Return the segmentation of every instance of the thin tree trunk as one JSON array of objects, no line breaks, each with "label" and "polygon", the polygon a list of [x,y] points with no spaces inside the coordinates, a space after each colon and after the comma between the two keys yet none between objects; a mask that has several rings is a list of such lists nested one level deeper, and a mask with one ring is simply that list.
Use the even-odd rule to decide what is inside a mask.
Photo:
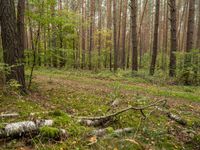
[{"label": "thin tree trunk", "polygon": [[199,8],[198,6],[199,11],[198,16],[198,24],[197,35],[196,48],[196,49],[200,50],[200,1],[199,4]]},{"label": "thin tree trunk", "polygon": [[111,17],[112,19],[111,15],[112,3],[111,5],[112,1],[111,0],[107,0],[107,29],[109,32],[109,34],[106,40],[107,42],[106,47],[108,48],[109,52],[109,59],[110,57],[109,62],[110,72],[112,69],[112,46],[111,42],[112,38],[111,30],[112,26],[112,21]]},{"label": "thin tree trunk", "polygon": [[123,11],[122,26],[122,61],[121,65],[124,70],[126,66],[126,29],[127,15],[127,10],[128,0],[125,0],[124,2]]},{"label": "thin tree trunk", "polygon": [[116,20],[118,24],[117,28],[118,26],[117,35],[117,40],[118,54],[118,67],[122,67],[120,66],[121,56],[121,51],[120,47],[121,45],[120,41],[121,37],[121,27],[122,13],[122,4],[123,4],[122,0],[119,0],[118,9],[118,14],[119,12],[117,19]]},{"label": "thin tree trunk", "polygon": [[85,0],[82,0],[82,70],[85,66],[85,49],[86,51],[85,38],[86,34],[85,33],[85,18],[86,14],[85,10],[86,8],[86,4]]},{"label": "thin tree trunk", "polygon": [[131,0],[131,21],[132,37],[132,71],[137,71],[138,69],[138,58],[137,43],[137,0]]},{"label": "thin tree trunk", "polygon": [[[56,53],[57,55],[56,50],[56,44],[57,46],[56,39],[56,35],[55,28],[56,28],[53,22],[52,27],[52,40],[51,38],[52,42],[51,40],[52,48],[52,61],[53,67],[57,68],[58,63],[57,65],[57,60]],[[55,3],[54,1],[51,5],[51,17],[54,18],[55,16]]]},{"label": "thin tree trunk", "polygon": [[118,68],[118,54],[117,39],[117,23],[116,25],[117,20],[116,7],[116,0],[113,0],[113,33],[114,47],[114,72],[116,72]]},{"label": "thin tree trunk", "polygon": [[94,19],[95,15],[95,0],[91,0],[90,3],[90,8],[91,6],[90,10],[91,8],[90,15],[90,39],[89,54],[89,70],[93,69],[92,68],[92,53],[94,46],[94,34],[93,36],[94,32],[94,23],[95,17]]},{"label": "thin tree trunk", "polygon": [[195,0],[190,0],[189,3],[189,11],[188,20],[187,35],[187,41],[186,48],[186,52],[190,52],[193,48],[193,44],[194,40],[193,42],[194,29],[194,25],[195,11]]},{"label": "thin tree trunk", "polygon": [[158,47],[158,36],[159,22],[159,18],[160,4],[160,0],[156,0],[156,9],[155,18],[154,33],[153,48],[152,57],[150,69],[150,75],[154,75],[156,64],[157,55]]},{"label": "thin tree trunk", "polygon": [[101,46],[102,39],[101,35],[102,21],[102,0],[98,0],[98,20],[99,18],[98,23],[98,31],[99,29],[98,33],[99,31],[98,38],[98,67],[100,70],[101,66],[101,50],[102,44]]},{"label": "thin tree trunk", "polygon": [[140,68],[142,65],[142,52],[143,54],[142,50],[142,46],[141,48],[142,44],[141,40],[142,38],[142,34],[141,33],[143,20],[145,15],[146,10],[148,2],[148,0],[146,0],[144,6],[141,18],[140,22],[138,35],[139,37],[138,41],[138,45],[140,50],[139,53],[140,51],[140,56],[139,59],[140,57],[139,63]]},{"label": "thin tree trunk", "polygon": [[171,18],[170,17],[171,25],[171,44],[170,57],[169,72],[169,76],[173,77],[174,75],[175,77],[176,72],[175,74],[176,70],[176,55],[175,53],[177,49],[177,37],[176,32],[177,34],[176,25],[176,21],[177,23],[176,16],[176,0],[170,0],[169,2],[170,6],[170,10]]}]

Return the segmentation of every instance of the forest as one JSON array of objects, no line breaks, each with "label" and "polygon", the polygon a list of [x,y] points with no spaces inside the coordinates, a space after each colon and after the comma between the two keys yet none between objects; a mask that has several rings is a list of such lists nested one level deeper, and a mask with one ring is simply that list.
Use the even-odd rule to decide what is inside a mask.
[{"label": "forest", "polygon": [[0,150],[125,150],[200,150],[200,0],[0,0]]}]

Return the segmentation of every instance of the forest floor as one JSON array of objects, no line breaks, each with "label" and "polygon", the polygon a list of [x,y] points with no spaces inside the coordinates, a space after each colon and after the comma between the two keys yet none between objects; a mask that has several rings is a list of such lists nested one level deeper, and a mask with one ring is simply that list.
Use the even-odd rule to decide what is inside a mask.
[{"label": "forest floor", "polygon": [[[5,123],[33,119],[29,114],[35,112],[42,112],[33,118],[52,119],[56,120],[55,126],[66,129],[69,134],[68,139],[63,141],[43,140],[40,135],[32,138],[25,137],[8,141],[0,140],[0,149],[18,149],[22,150],[39,149],[51,149],[56,150],[71,149],[80,150],[91,149],[108,150],[159,149],[200,149],[200,87],[174,85],[166,82],[161,82],[160,79],[148,79],[138,76],[132,77],[127,73],[123,73],[113,74],[107,71],[102,73],[97,73],[86,71],[71,71],[55,70],[39,69],[34,72],[34,76],[32,88],[32,92],[26,96],[21,96],[12,91],[5,91],[0,93],[0,113],[5,113],[16,112],[20,114],[19,118],[0,119],[0,127]],[[187,125],[183,126],[171,120],[156,109],[146,120],[141,120],[141,113],[137,111],[129,111],[116,117],[116,120],[105,127],[111,132],[117,129],[132,127],[133,131],[130,133],[119,135],[113,135],[101,137],[89,136],[90,132],[97,128],[84,126],[78,123],[76,119],[69,116],[99,116],[112,113],[130,106],[144,106],[159,100],[167,100],[167,108],[176,115],[180,116],[187,121]],[[61,112],[59,116],[55,113],[42,114],[47,111],[50,112]],[[118,103],[115,107],[110,105],[117,99]],[[147,114],[153,110],[148,109],[143,112]]]}]

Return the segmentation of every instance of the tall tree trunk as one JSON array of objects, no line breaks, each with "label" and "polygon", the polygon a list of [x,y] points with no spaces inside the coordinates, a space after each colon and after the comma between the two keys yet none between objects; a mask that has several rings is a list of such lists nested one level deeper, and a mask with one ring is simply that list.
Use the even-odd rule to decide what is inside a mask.
[{"label": "tall tree trunk", "polygon": [[120,47],[121,45],[120,41],[121,37],[121,28],[122,14],[122,4],[123,4],[122,0],[117,1],[119,2],[118,7],[118,16],[116,20],[117,22],[117,28],[118,26],[117,35],[117,40],[118,54],[118,67],[122,67],[120,66],[121,56],[121,51]]},{"label": "tall tree trunk", "polygon": [[86,40],[85,37],[86,36],[85,31],[85,19],[86,13],[85,8],[86,10],[86,4],[85,0],[82,0],[82,70],[85,66],[85,52],[86,48],[85,41]]},{"label": "tall tree trunk", "polygon": [[189,80],[190,72],[189,68],[191,65],[191,56],[192,55],[188,54],[193,48],[193,43],[194,27],[195,11],[195,0],[190,0],[189,3],[189,11],[188,20],[187,33],[186,50],[187,53],[185,57],[184,68],[184,73],[185,83],[186,85],[190,84],[190,78]]},{"label": "tall tree trunk", "polygon": [[101,50],[102,44],[101,46],[102,39],[101,35],[102,21],[102,0],[98,0],[98,20],[99,18],[98,23],[98,31],[99,29],[98,33],[99,31],[98,36],[98,68],[101,68]]},{"label": "tall tree trunk", "polygon": [[114,44],[114,72],[116,72],[118,68],[118,54],[117,39],[117,23],[116,25],[117,20],[116,7],[116,0],[113,0],[113,38],[114,42],[113,40]]},{"label": "tall tree trunk", "polygon": [[196,48],[196,49],[200,50],[200,1],[199,4],[199,8],[198,6],[199,11],[198,16],[198,24],[197,35]]},{"label": "tall tree trunk", "polygon": [[139,51],[140,49],[139,54],[140,58],[139,56],[140,60],[139,58],[139,65],[141,68],[142,64],[142,55],[143,51],[142,50],[142,44],[141,39],[142,41],[142,35],[141,30],[142,32],[142,27],[143,21],[145,14],[147,8],[148,0],[146,0],[144,6],[141,18],[139,28],[138,37],[139,37],[138,41]]},{"label": "tall tree trunk", "polygon": [[109,61],[109,65],[111,71],[112,69],[112,46],[111,42],[112,38],[111,30],[112,26],[112,21],[111,17],[112,19],[111,15],[112,3],[111,5],[112,1],[111,0],[107,0],[107,29],[109,32],[109,34],[106,40],[107,42],[106,47],[107,47],[109,51],[109,56],[110,54],[109,59],[110,57]]},{"label": "tall tree trunk", "polygon": [[128,0],[125,0],[124,2],[123,11],[122,26],[122,60],[121,65],[124,70],[126,66],[126,29],[127,15],[127,10]]},{"label": "tall tree trunk", "polygon": [[[24,55],[19,43],[18,38],[19,33],[17,31],[17,21],[16,17],[14,1],[12,0],[0,0],[0,21],[2,30],[1,35],[2,39],[3,51],[4,63],[8,65],[9,68],[10,66],[10,73],[6,75],[6,80],[7,82],[13,79],[17,81],[21,86],[20,85],[20,89],[22,92],[26,92],[25,77],[24,78],[25,71],[24,73],[23,55]],[[22,18],[24,13],[20,9],[20,19],[24,19],[25,18]],[[23,5],[20,0],[20,6],[21,4]],[[21,23],[22,20],[20,20]],[[22,33],[19,34],[22,35]]]},{"label": "tall tree trunk", "polygon": [[131,0],[131,21],[132,37],[132,71],[137,71],[138,69],[138,58],[137,43],[137,0]]},{"label": "tall tree trunk", "polygon": [[193,44],[194,40],[193,42],[194,29],[194,25],[195,11],[195,0],[190,0],[189,3],[189,11],[188,20],[187,35],[186,51],[186,52],[190,52],[193,48]]},{"label": "tall tree trunk", "polygon": [[168,7],[169,9],[168,4],[168,2],[165,2],[164,5],[164,16],[163,31],[164,29],[163,34],[163,40],[162,55],[162,70],[166,71],[166,62],[167,58],[168,42]]},{"label": "tall tree trunk", "polygon": [[18,14],[17,19],[17,27],[18,37],[19,51],[19,55],[21,56],[18,56],[22,59],[21,62],[22,64],[19,66],[21,71],[21,78],[23,83],[22,84],[25,88],[25,72],[23,71],[24,69],[24,58],[25,42],[25,27],[24,23],[25,13],[25,0],[20,0],[18,1],[18,5],[17,12],[18,10],[17,16]]},{"label": "tall tree trunk", "polygon": [[158,36],[159,22],[159,18],[160,4],[160,0],[156,0],[156,7],[155,20],[154,29],[154,33],[153,48],[152,57],[150,69],[150,75],[154,75],[156,63],[157,56],[158,46]]},{"label": "tall tree trunk", "polygon": [[94,46],[94,26],[95,20],[94,22],[95,18],[95,0],[91,0],[90,3],[90,39],[89,54],[89,70],[93,69],[92,68],[92,53]]},{"label": "tall tree trunk", "polygon": [[[58,27],[59,27],[59,43],[60,41],[59,45],[60,43],[59,49],[60,47],[59,54],[60,58],[59,61],[59,65],[61,68],[65,66],[66,63],[65,58],[66,60],[65,55],[65,54],[63,50],[63,28],[61,23]],[[63,16],[62,15],[63,6],[62,8],[63,3],[62,0],[58,0],[58,6],[59,16]]]},{"label": "tall tree trunk", "polygon": [[171,44],[170,57],[169,72],[169,76],[173,77],[174,75],[175,77],[176,67],[176,57],[175,53],[177,49],[177,37],[176,32],[177,34],[176,25],[177,20],[176,17],[176,0],[172,0],[168,1],[170,2],[170,9],[171,19],[170,17],[171,23]]},{"label": "tall tree trunk", "polygon": [[[52,42],[51,40],[52,48],[52,61],[53,67],[57,68],[58,63],[57,62],[57,58],[56,53],[57,55],[56,48],[57,45],[56,40],[56,34],[55,29],[56,27],[53,22],[52,27],[52,40],[51,38]],[[55,16],[55,8],[56,2],[53,2],[51,5],[51,16],[53,20]]]}]

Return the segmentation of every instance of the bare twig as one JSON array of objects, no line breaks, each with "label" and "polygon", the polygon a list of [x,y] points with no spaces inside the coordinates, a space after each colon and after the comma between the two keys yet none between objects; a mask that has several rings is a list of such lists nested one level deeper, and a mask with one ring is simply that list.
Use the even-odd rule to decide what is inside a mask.
[{"label": "bare twig", "polygon": [[163,104],[163,106],[166,102],[166,100],[159,100],[161,101],[157,101],[153,103],[146,106],[140,107],[136,107],[132,106],[121,110],[112,114],[107,115],[103,116],[95,117],[78,117],[79,119],[90,120],[92,121],[97,120],[102,120],[115,117],[116,116],[122,113],[126,112],[130,110],[133,110],[142,112],[142,115],[145,116],[143,113],[143,110],[147,109],[151,107],[159,106],[160,103],[160,105]]}]

